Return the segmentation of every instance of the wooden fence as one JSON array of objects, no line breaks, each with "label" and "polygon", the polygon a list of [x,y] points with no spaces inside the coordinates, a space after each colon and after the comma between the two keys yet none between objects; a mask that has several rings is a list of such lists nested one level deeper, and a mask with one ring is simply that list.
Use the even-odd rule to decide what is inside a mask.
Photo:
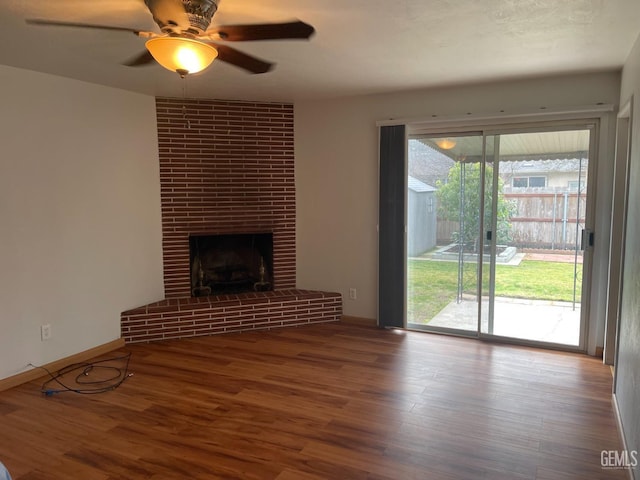
[{"label": "wooden fence", "polygon": [[[585,221],[584,217],[586,206],[586,195],[575,192],[544,193],[533,192],[529,193],[512,193],[504,194],[504,199],[515,204],[515,214],[510,220],[511,226],[510,231],[512,240],[510,244],[521,248],[564,249],[573,249],[580,240]],[[451,242],[453,233],[459,231],[459,223],[437,218],[437,241],[440,246]]]}]

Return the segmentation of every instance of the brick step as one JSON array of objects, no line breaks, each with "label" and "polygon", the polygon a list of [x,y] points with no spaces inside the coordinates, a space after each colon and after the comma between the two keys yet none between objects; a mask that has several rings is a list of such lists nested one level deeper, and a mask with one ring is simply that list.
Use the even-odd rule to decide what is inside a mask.
[{"label": "brick step", "polygon": [[342,298],[340,293],[293,289],[264,292],[189,298],[170,298],[133,309],[121,313],[121,335],[127,343],[134,343],[245,331],[251,331],[299,325],[339,321],[342,314]]}]

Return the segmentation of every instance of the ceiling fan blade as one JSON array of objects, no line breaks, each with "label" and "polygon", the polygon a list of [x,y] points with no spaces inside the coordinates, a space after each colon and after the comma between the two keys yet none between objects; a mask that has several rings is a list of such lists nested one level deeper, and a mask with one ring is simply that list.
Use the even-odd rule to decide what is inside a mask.
[{"label": "ceiling fan blade", "polygon": [[130,32],[138,35],[142,32],[139,30],[126,27],[122,27],[99,25],[81,23],[71,22],[67,22],[55,21],[39,19],[27,19],[26,23],[34,25],[49,26],[78,28],[93,29],[117,31],[121,31]]},{"label": "ceiling fan blade", "polygon": [[155,60],[149,51],[145,51],[140,54],[124,63],[122,65],[134,67],[152,64]]},{"label": "ceiling fan blade", "polygon": [[218,51],[218,55],[217,59],[248,71],[255,74],[265,73],[272,69],[273,64],[244,53],[225,45],[211,44]]},{"label": "ceiling fan blade", "polygon": [[237,25],[217,26],[207,32],[216,33],[224,40],[229,41],[275,40],[282,39],[308,39],[315,31],[314,27],[301,21],[296,21],[287,23],[256,24],[250,25]]}]

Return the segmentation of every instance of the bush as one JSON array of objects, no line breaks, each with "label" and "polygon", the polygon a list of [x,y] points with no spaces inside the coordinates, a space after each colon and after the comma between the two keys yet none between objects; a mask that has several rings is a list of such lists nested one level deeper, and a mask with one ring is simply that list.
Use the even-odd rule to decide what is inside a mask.
[{"label": "bush", "polygon": [[[491,220],[493,195],[492,185],[493,181],[493,166],[486,165],[485,180],[485,190],[484,201],[480,198],[481,190],[481,174],[480,163],[471,163],[457,162],[449,171],[448,178],[446,184],[440,181],[436,183],[437,190],[436,194],[438,202],[438,217],[446,220],[460,222],[461,229],[453,234],[452,241],[470,246],[476,251],[480,232],[480,206],[484,204],[484,219],[486,227],[482,231],[487,232]],[[511,226],[510,219],[515,214],[516,204],[505,199],[503,193],[504,182],[499,178],[497,209],[497,232],[495,236],[497,243],[506,244],[511,241]]]}]

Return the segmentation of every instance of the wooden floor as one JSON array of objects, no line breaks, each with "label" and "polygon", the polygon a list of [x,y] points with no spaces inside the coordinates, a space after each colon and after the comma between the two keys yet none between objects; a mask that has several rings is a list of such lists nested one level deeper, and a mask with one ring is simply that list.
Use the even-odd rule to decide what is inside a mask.
[{"label": "wooden floor", "polygon": [[40,380],[0,393],[0,458],[16,480],[249,479],[307,480],[316,479],[476,479],[507,480],[627,479],[627,471],[601,469],[601,450],[621,450],[611,399],[611,371],[597,359],[579,355],[485,343],[478,341],[414,332],[398,332],[338,324],[329,324],[264,332],[207,337],[130,346],[132,376],[115,391],[94,395],[63,393],[48,397],[40,395]]}]

